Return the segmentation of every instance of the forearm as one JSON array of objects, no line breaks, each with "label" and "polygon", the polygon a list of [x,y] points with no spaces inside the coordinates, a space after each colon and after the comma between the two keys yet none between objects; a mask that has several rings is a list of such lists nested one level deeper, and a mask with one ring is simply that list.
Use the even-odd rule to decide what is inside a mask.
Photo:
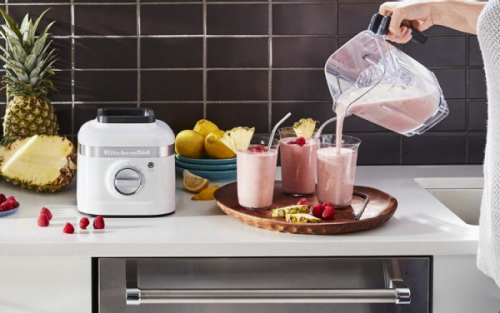
[{"label": "forearm", "polygon": [[431,5],[432,20],[434,25],[440,25],[460,31],[472,34],[477,34],[477,24],[479,16],[486,3],[484,2],[433,2]]}]

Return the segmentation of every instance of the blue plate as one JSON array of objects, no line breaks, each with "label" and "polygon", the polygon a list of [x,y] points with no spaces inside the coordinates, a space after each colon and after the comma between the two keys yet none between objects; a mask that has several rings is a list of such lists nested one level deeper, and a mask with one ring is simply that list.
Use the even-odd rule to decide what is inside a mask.
[{"label": "blue plate", "polygon": [[236,164],[224,164],[218,165],[214,164],[208,165],[194,164],[183,162],[179,160],[175,160],[176,166],[184,168],[190,170],[197,170],[218,171],[222,171],[235,170],[236,168]]},{"label": "blue plate", "polygon": [[17,207],[11,210],[7,211],[1,211],[0,213],[0,217],[7,216],[13,214],[18,211],[19,207],[19,204]]},{"label": "blue plate", "polygon": [[198,159],[188,158],[177,155],[175,155],[176,160],[178,160],[182,162],[193,164],[206,165],[218,165],[231,164],[235,164],[236,162],[236,158],[228,159],[208,159],[210,158]]},{"label": "blue plate", "polygon": [[[236,178],[236,170],[226,171],[207,171],[193,170],[189,170],[191,173],[199,176],[209,180],[235,180]],[[176,171],[180,174],[182,175],[184,168],[176,166]]]}]

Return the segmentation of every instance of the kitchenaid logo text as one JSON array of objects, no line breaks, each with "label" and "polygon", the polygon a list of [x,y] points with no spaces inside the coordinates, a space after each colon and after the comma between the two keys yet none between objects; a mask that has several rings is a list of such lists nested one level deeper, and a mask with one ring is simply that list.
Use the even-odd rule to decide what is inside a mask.
[{"label": "kitchenaid logo text", "polygon": [[106,149],[102,152],[104,152],[104,156],[151,156],[151,150],[140,149],[136,150],[128,150],[118,149],[120,150],[112,149],[114,150],[108,149]]}]

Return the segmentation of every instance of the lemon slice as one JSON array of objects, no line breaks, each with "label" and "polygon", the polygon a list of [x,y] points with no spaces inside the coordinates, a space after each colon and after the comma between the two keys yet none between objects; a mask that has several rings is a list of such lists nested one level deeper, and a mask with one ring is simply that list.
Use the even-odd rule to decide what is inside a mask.
[{"label": "lemon slice", "polygon": [[302,137],[307,140],[311,138],[314,132],[316,124],[318,121],[314,120],[311,118],[303,118],[299,120],[300,121],[294,123],[293,128],[297,136],[298,137]]},{"label": "lemon slice", "polygon": [[193,200],[215,200],[214,193],[218,188],[219,190],[219,186],[215,185],[204,189],[202,191],[191,198]]},{"label": "lemon slice", "polygon": [[183,170],[183,184],[185,189],[191,192],[196,193],[201,191],[207,188],[210,182],[208,180],[201,177],[193,174],[187,170]]}]

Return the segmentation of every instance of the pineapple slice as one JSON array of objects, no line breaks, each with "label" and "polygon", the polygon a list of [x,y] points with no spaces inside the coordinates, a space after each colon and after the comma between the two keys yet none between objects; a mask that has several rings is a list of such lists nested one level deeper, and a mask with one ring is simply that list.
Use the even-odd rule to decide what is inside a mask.
[{"label": "pineapple slice", "polygon": [[302,137],[307,140],[311,138],[314,132],[316,125],[319,122],[310,118],[303,118],[296,122],[294,123],[293,128],[297,136],[298,137]]},{"label": "pineapple slice", "polygon": [[247,150],[250,145],[251,140],[255,131],[254,127],[251,128],[247,127],[235,127],[229,131],[229,135],[233,140],[237,151],[243,151]]},{"label": "pineapple slice", "polygon": [[235,153],[236,153],[236,146],[234,141],[230,134],[230,131],[226,131],[223,136],[218,139],[220,141],[224,144]]},{"label": "pineapple slice", "polygon": [[288,214],[305,213],[309,213],[310,209],[308,205],[293,205],[291,206],[283,207],[275,209],[272,210],[272,217],[284,217]]},{"label": "pineapple slice", "polygon": [[309,214],[286,214],[286,222],[291,223],[320,223],[321,221],[321,219]]},{"label": "pineapple slice", "polygon": [[76,159],[75,148],[72,142],[65,137],[57,136],[37,135],[20,140],[16,140],[7,147],[0,150],[0,174],[8,181],[23,188],[44,192],[54,192],[59,190],[69,184],[72,180],[76,173]]}]

